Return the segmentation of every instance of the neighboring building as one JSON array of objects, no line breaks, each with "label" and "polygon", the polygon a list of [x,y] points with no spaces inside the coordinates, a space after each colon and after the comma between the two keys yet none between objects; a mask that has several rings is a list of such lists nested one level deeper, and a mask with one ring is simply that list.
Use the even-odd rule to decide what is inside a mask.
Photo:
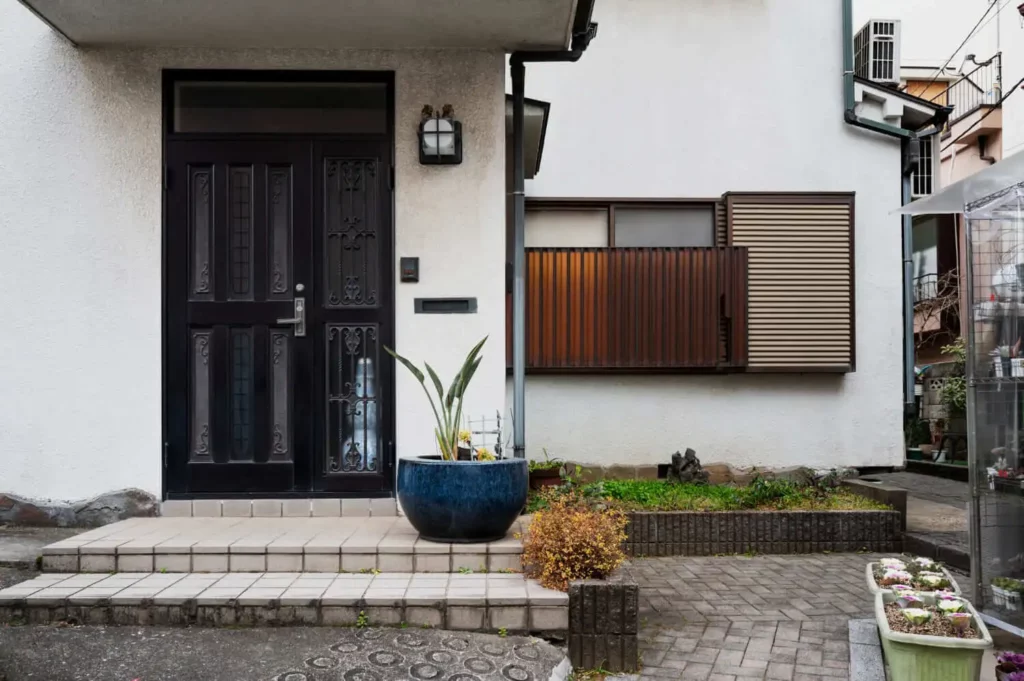
[{"label": "neighboring building", "polygon": [[[563,50],[586,33],[589,2],[380,2],[349,15],[346,2],[248,6],[235,0],[159,3],[0,1],[0,183],[8,190],[0,214],[0,268],[9,319],[0,366],[0,490],[37,498],[74,499],[128,487],[175,498],[393,494],[394,459],[432,451],[432,415],[415,380],[386,358],[385,343],[450,377],[474,340],[491,336],[466,403],[473,417],[509,413],[511,387],[500,341],[507,337],[508,196],[506,61],[512,49]],[[941,107],[865,79],[843,81],[844,46],[851,38],[843,0],[768,0],[752,3],[599,0],[593,12],[601,32],[576,64],[527,64],[526,136],[528,187],[526,442],[529,450],[598,465],[651,466],[690,446],[705,460],[744,466],[887,466],[902,461],[900,221],[901,141],[848,123],[876,120],[892,130],[929,128]],[[461,165],[422,165],[421,110],[447,104],[461,124]]]}]

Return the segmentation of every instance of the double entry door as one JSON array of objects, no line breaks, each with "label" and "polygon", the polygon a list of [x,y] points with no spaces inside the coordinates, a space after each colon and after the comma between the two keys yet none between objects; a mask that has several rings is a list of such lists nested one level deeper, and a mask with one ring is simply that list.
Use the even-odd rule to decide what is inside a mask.
[{"label": "double entry door", "polygon": [[277,141],[170,141],[166,142],[165,259],[165,476],[169,496],[306,495],[320,493],[382,494],[391,491],[393,463],[393,366],[383,349],[393,334],[390,156],[387,142],[292,139]]}]

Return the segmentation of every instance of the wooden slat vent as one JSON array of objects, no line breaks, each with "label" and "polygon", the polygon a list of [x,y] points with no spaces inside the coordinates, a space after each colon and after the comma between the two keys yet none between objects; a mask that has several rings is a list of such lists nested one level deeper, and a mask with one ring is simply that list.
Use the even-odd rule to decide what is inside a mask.
[{"label": "wooden slat vent", "polygon": [[748,281],[749,369],[765,371],[853,371],[854,361],[853,228],[853,194],[793,195],[729,194],[726,201],[730,244],[749,248]]}]

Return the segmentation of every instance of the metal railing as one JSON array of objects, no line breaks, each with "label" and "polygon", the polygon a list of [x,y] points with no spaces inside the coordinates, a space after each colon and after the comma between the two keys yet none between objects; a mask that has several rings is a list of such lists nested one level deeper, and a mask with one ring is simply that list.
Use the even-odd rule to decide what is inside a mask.
[{"label": "metal railing", "polygon": [[916,303],[933,299],[937,297],[938,293],[938,273],[930,273],[915,278],[913,282],[914,302]]},{"label": "metal railing", "polygon": [[998,104],[1002,96],[1000,84],[1001,80],[1001,52],[984,62],[977,63],[977,67],[950,85],[946,91],[947,95],[946,104],[954,108],[949,120],[950,125],[984,105],[994,105]]}]

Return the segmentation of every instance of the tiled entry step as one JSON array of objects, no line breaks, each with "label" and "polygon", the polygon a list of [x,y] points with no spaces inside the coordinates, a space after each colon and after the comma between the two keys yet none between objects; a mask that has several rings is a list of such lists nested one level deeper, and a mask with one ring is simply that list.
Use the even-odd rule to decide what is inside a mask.
[{"label": "tiled entry step", "polygon": [[514,535],[521,531],[521,519],[504,539],[486,544],[446,544],[423,541],[404,517],[227,518],[223,517],[163,517],[159,518],[134,518],[98,528],[42,548],[42,567],[45,572],[213,572],[356,572],[363,571],[448,573],[464,569],[493,572],[519,569],[523,545]]},{"label": "tiled entry step", "polygon": [[416,574],[408,573],[354,574],[311,573],[207,574],[167,574],[121,573],[112,575],[45,574],[0,592],[0,624],[25,623],[46,624],[67,621],[87,624],[148,625],[253,626],[282,625],[375,626],[411,625],[455,630],[563,633],[568,629],[568,594],[549,590],[519,574]]}]

